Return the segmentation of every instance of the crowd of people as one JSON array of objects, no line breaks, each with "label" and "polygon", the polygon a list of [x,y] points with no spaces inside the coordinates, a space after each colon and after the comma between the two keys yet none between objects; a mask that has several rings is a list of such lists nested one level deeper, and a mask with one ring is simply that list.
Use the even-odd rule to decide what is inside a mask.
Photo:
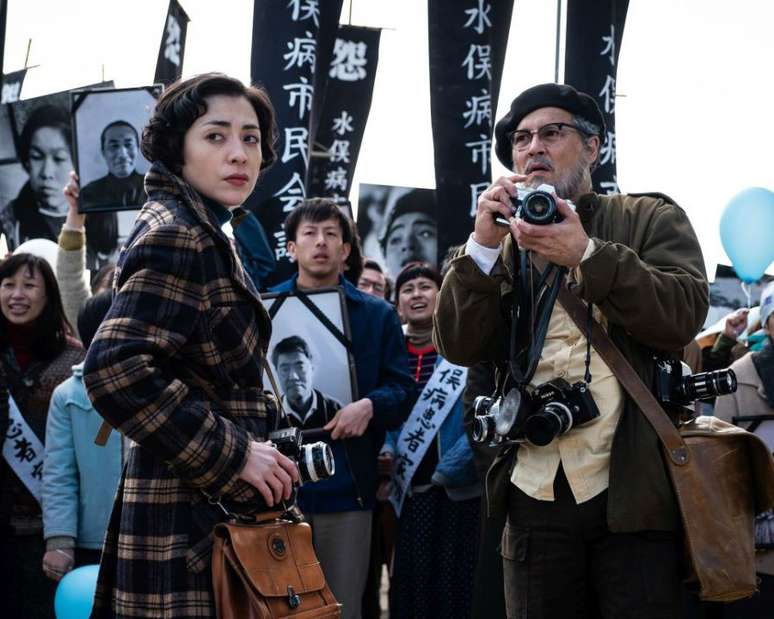
[{"label": "crowd of people", "polygon": [[[426,259],[385,270],[362,253],[355,224],[330,200],[310,197],[288,215],[283,227],[297,273],[269,291],[290,294],[339,287],[344,299],[357,399],[344,405],[315,388],[310,378],[321,363],[305,338],[286,336],[268,353],[272,321],[259,296],[275,265],[258,220],[240,208],[275,157],[275,118],[266,92],[220,74],[204,74],[175,84],[164,92],[142,136],[126,135],[153,165],[143,181],[148,198],[117,261],[86,277],[90,216],[80,215],[78,178],[57,173],[58,197],[32,173],[40,158],[31,128],[25,166],[32,172],[27,193],[37,191],[51,202],[51,218],[23,225],[58,237],[57,264],[21,252],[0,261],[0,424],[6,444],[0,470],[0,578],[8,617],[51,617],[56,583],[78,565],[101,564],[92,617],[215,617],[210,561],[212,527],[228,512],[254,514],[294,500],[312,528],[314,549],[344,618],[380,618],[383,572],[389,568],[389,617],[763,617],[774,605],[774,515],[757,518],[759,595],[727,606],[702,604],[684,587],[679,516],[654,432],[561,303],[554,305],[542,327],[542,346],[529,356],[511,354],[523,336],[512,319],[526,293],[517,250],[529,250],[538,269],[550,263],[566,268],[567,291],[583,301],[644,380],[652,381],[655,352],[689,359],[694,372],[732,367],[738,391],[716,398],[713,414],[754,431],[774,417],[774,283],[763,290],[757,324],[749,324],[746,310],[735,311],[703,351],[694,340],[708,309],[708,288],[698,241],[684,212],[662,194],[601,196],[592,191],[590,174],[598,160],[604,120],[592,98],[567,86],[546,83],[519,94],[495,130],[496,154],[515,174],[498,179],[480,196],[474,229],[465,245],[452,249],[440,270],[430,264],[437,248],[429,232]],[[524,385],[535,387],[558,379],[587,387],[598,409],[595,418],[540,445],[526,442],[501,448],[471,439],[476,398],[508,393],[531,363]],[[297,465],[265,439],[282,407],[294,427],[325,430],[336,464],[332,477],[300,486]],[[511,211],[517,185],[552,184],[560,217],[550,225],[531,224]],[[403,232],[427,223],[400,202],[382,242],[397,245]],[[276,369],[284,393],[272,394],[262,380],[268,358]],[[113,428],[103,445],[94,444],[105,420]],[[109,150],[115,137],[108,129],[102,145]],[[69,167],[69,149],[57,155]]]}]

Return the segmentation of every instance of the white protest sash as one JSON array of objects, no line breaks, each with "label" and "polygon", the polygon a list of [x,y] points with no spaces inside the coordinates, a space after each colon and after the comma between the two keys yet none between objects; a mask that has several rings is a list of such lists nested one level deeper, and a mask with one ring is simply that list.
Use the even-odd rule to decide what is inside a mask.
[{"label": "white protest sash", "polygon": [[425,386],[401,431],[397,443],[392,475],[392,488],[389,499],[398,515],[400,515],[405,497],[414,474],[440,427],[461,395],[466,383],[467,368],[453,364],[442,358]]},{"label": "white protest sash", "polygon": [[41,492],[44,455],[44,446],[27,423],[11,395],[9,393],[9,423],[3,446],[3,456],[12,469],[36,500],[41,503]]}]

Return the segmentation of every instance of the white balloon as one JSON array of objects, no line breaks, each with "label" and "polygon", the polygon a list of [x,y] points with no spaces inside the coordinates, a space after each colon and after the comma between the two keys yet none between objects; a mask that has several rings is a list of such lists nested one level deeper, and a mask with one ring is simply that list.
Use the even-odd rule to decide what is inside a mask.
[{"label": "white balloon", "polygon": [[54,273],[56,273],[58,250],[58,244],[48,239],[39,238],[26,241],[20,245],[14,250],[13,254],[29,253],[44,259],[49,263]]}]

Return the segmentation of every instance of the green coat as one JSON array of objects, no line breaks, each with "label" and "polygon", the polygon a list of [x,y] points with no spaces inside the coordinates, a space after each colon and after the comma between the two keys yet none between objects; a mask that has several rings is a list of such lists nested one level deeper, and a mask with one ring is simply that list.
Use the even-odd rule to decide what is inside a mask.
[{"label": "green coat", "polygon": [[[658,351],[677,354],[696,335],[705,318],[709,304],[708,287],[701,250],[693,229],[684,211],[663,195],[586,195],[578,199],[577,210],[587,234],[595,240],[596,250],[580,266],[580,283],[570,283],[570,290],[584,301],[596,304],[608,320],[608,334],[647,385],[652,384],[654,368],[653,355]],[[508,236],[502,254],[490,275],[483,274],[469,255],[459,255],[452,262],[439,294],[435,315],[433,337],[439,353],[454,363],[470,365],[484,361],[502,362],[507,358],[510,326],[512,241]],[[628,396],[614,436],[611,456],[608,510],[608,525],[613,532],[679,529],[679,514],[656,434]],[[516,450],[506,448],[490,469],[487,482],[490,513],[503,513],[507,508],[507,491]]]}]

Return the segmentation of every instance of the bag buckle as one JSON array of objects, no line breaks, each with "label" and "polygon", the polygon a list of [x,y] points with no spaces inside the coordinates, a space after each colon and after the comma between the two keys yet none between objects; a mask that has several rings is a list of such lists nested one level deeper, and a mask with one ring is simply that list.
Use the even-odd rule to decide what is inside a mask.
[{"label": "bag buckle", "polygon": [[301,603],[301,599],[294,591],[293,586],[287,586],[288,596],[288,604],[291,609],[295,609],[299,607]]}]

